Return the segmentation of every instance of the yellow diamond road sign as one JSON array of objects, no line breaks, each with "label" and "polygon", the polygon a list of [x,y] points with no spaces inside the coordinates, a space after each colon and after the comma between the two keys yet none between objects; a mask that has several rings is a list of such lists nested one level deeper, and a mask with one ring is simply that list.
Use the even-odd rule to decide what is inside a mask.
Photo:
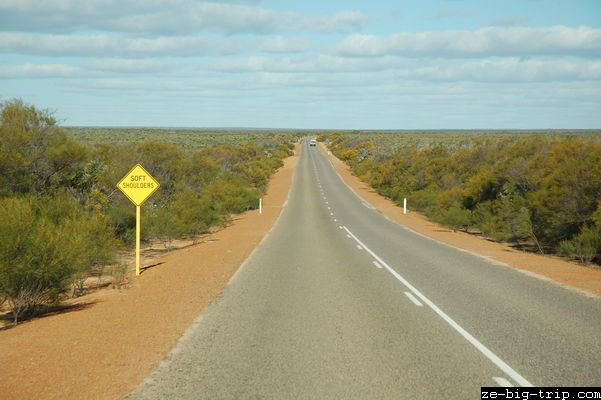
[{"label": "yellow diamond road sign", "polygon": [[117,186],[136,206],[140,206],[159,188],[160,184],[139,164],[136,164],[129,173],[124,176]]}]

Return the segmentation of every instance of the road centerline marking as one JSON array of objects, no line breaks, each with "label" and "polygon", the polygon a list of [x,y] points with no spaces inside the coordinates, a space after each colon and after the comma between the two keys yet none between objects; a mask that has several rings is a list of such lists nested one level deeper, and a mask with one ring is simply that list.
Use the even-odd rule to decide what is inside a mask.
[{"label": "road centerline marking", "polygon": [[364,249],[359,245],[357,243],[356,247],[360,250]]},{"label": "road centerline marking", "polygon": [[404,294],[417,306],[421,307],[424,305],[418,300],[409,292],[405,291]]},{"label": "road centerline marking", "polygon": [[427,305],[479,351],[487,358],[520,385],[524,387],[532,387],[532,384],[518,373],[489,349],[463,328],[439,308],[416,288],[408,281],[399,274],[371,250],[366,246],[345,226],[342,227],[347,233],[370,254],[398,280],[410,290],[413,294]]},{"label": "road centerline marking", "polygon": [[[381,269],[382,267],[378,262],[374,260],[373,263],[377,268]],[[348,235],[346,235],[350,238],[352,236]]]}]

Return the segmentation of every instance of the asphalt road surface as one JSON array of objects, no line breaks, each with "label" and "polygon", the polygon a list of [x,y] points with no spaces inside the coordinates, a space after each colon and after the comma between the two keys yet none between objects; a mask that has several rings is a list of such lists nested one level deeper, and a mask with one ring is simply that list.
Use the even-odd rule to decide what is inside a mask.
[{"label": "asphalt road surface", "polygon": [[273,230],[212,305],[205,309],[176,348],[131,399],[476,399],[481,386],[601,386],[601,301],[420,236],[383,217],[350,190],[317,148],[304,143],[288,202]]}]

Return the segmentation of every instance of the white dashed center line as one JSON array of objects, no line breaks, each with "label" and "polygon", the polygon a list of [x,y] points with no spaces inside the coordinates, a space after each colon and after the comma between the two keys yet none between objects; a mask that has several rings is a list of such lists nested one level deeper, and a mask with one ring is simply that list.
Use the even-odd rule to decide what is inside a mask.
[{"label": "white dashed center line", "polygon": [[419,302],[410,292],[404,291],[405,295],[417,306],[423,306],[421,302]]}]

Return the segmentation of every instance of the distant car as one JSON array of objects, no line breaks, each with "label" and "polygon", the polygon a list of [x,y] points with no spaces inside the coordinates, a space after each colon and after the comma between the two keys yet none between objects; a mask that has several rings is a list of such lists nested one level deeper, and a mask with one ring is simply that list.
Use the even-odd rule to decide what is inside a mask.
[{"label": "distant car", "polygon": [[311,139],[309,145],[312,146],[316,146],[316,141],[315,139]]}]

